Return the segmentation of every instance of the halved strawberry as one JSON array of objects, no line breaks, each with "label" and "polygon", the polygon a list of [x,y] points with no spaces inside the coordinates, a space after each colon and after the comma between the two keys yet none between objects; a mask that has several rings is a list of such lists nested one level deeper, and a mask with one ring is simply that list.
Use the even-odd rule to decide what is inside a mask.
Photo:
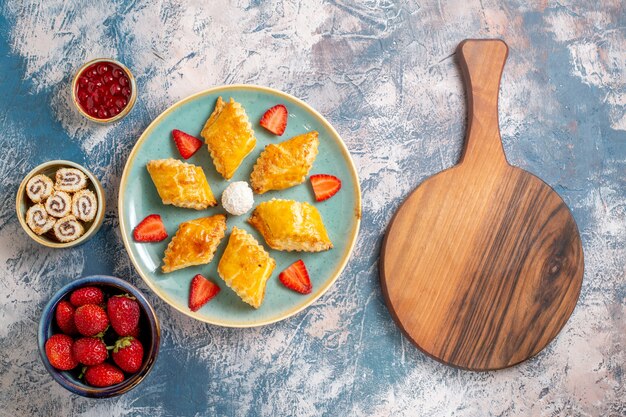
[{"label": "halved strawberry", "polygon": [[259,124],[272,133],[279,136],[283,134],[286,128],[288,115],[288,111],[286,107],[282,104],[278,104],[267,110],[262,117]]},{"label": "halved strawberry", "polygon": [[199,274],[194,276],[191,282],[190,289],[189,301],[188,305],[191,311],[197,311],[220,292],[220,287],[216,284]]},{"label": "halved strawberry", "polygon": [[175,129],[172,132],[175,143],[181,155],[185,159],[190,158],[196,151],[202,147],[203,143],[201,140],[182,131]]},{"label": "halved strawberry", "polygon": [[310,294],[312,287],[308,272],[304,263],[302,260],[298,260],[287,268],[287,269],[280,273],[279,280],[288,288],[302,294]]},{"label": "halved strawberry", "polygon": [[160,216],[156,214],[151,214],[144,219],[137,225],[133,231],[134,240],[138,242],[160,242],[168,237],[165,227]]},{"label": "halved strawberry", "polygon": [[341,188],[341,180],[334,176],[326,174],[318,174],[310,176],[310,180],[315,195],[316,201],[323,201],[328,199],[336,194]]}]

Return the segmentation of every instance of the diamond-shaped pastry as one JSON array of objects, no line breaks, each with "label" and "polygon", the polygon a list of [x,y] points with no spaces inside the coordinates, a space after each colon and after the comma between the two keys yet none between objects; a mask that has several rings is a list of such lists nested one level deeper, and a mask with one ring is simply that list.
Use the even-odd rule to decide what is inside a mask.
[{"label": "diamond-shaped pastry", "polygon": [[226,228],[226,216],[219,214],[214,216],[199,218],[185,222],[180,225],[176,234],[172,239],[164,253],[162,272],[167,273],[190,266],[208,264],[213,258],[215,251],[225,234]]},{"label": "diamond-shaped pastry", "polygon": [[204,139],[214,163],[216,169],[226,180],[231,178],[243,160],[256,146],[256,139],[250,123],[243,107],[232,99],[227,104],[220,96],[217,101],[213,112],[205,124],[201,134]]},{"label": "diamond-shaped pastry", "polygon": [[218,266],[218,273],[228,286],[245,302],[255,308],[259,308],[263,302],[267,280],[271,275],[275,267],[276,263],[265,250],[252,236],[242,229],[234,226],[226,248]]},{"label": "diamond-shaped pastry", "polygon": [[253,212],[248,222],[261,233],[269,247],[278,250],[315,252],[327,250],[333,247],[319,212],[315,207],[308,203],[289,200],[272,199],[272,200],[260,203]]},{"label": "diamond-shaped pastry", "polygon": [[150,175],[159,195],[162,200],[163,204],[170,204],[179,207],[200,210],[218,204],[209,185],[204,172],[201,167],[186,163],[175,159],[170,158],[162,160],[153,160],[147,163],[147,169]]},{"label": "diamond-shaped pastry", "polygon": [[309,172],[318,153],[319,140],[317,131],[311,131],[280,143],[267,145],[257,160],[250,178],[251,187],[255,193],[262,194],[271,190],[280,190],[288,188],[303,182]]}]

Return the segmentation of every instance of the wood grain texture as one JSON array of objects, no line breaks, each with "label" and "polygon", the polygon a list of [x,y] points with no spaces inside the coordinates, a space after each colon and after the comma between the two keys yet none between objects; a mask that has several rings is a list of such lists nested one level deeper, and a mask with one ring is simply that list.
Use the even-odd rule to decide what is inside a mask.
[{"label": "wood grain texture", "polygon": [[508,51],[506,44],[499,40],[467,40],[460,44],[457,50],[467,92],[469,114],[465,147],[459,164],[426,180],[408,197],[390,223],[381,253],[381,285],[391,314],[410,339],[425,353],[447,364],[473,370],[491,370],[512,366],[538,353],[559,333],[575,307],[581,287],[583,272],[583,252],[577,227],[566,205],[554,190],[532,174],[508,164],[503,151],[498,124],[498,95],[500,79]]}]

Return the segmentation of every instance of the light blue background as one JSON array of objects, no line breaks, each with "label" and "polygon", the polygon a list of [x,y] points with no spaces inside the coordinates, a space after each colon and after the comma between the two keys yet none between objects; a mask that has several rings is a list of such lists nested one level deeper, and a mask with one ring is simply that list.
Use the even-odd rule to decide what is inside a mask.
[{"label": "light blue background", "polygon": [[[624,378],[626,335],[626,117],[626,19],[622,0],[541,2],[481,0],[360,2],[338,1],[195,1],[25,0],[0,3],[0,142],[0,324],[0,416],[52,415],[57,416],[317,416],[510,416],[620,416],[626,414]],[[330,291],[307,310],[289,320],[259,329],[226,329],[204,324],[180,314],[146,291],[162,320],[163,345],[153,372],[132,393],[110,400],[90,400],[70,395],[49,377],[37,357],[36,331],[41,309],[55,290],[76,277],[98,273],[121,276],[145,289],[126,255],[119,234],[116,199],[123,165],[138,136],[159,113],[181,98],[215,85],[252,82],[288,92],[317,108],[343,136],[357,164],[363,190],[363,223],[352,261]],[[559,336],[538,356],[512,369],[490,373],[470,373],[443,366],[419,353],[395,327],[381,298],[377,264],[383,231],[403,198],[425,178],[454,164],[460,154],[465,124],[464,94],[453,50],[464,37],[503,37],[511,47],[500,94],[500,123],[508,161],[538,175],[558,191],[572,210],[581,232],[586,262],[581,298],[571,318]],[[89,167],[105,186],[108,206],[104,224],[95,238],[79,248],[60,251],[43,249],[28,239],[15,219],[14,196],[22,176],[34,166],[49,159],[70,159]],[[73,111],[68,89],[73,71],[89,59],[100,56],[117,57],[136,73],[140,94],[135,109],[121,122],[109,127],[89,124]]]}]

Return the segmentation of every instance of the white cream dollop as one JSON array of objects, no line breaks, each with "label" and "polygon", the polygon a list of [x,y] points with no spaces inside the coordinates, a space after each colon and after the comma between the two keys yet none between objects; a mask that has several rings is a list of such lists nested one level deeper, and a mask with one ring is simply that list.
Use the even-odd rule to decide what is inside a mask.
[{"label": "white cream dollop", "polygon": [[242,215],[249,211],[253,206],[254,200],[252,191],[248,184],[244,181],[238,181],[230,184],[224,191],[221,198],[222,205],[227,212],[233,215]]}]

